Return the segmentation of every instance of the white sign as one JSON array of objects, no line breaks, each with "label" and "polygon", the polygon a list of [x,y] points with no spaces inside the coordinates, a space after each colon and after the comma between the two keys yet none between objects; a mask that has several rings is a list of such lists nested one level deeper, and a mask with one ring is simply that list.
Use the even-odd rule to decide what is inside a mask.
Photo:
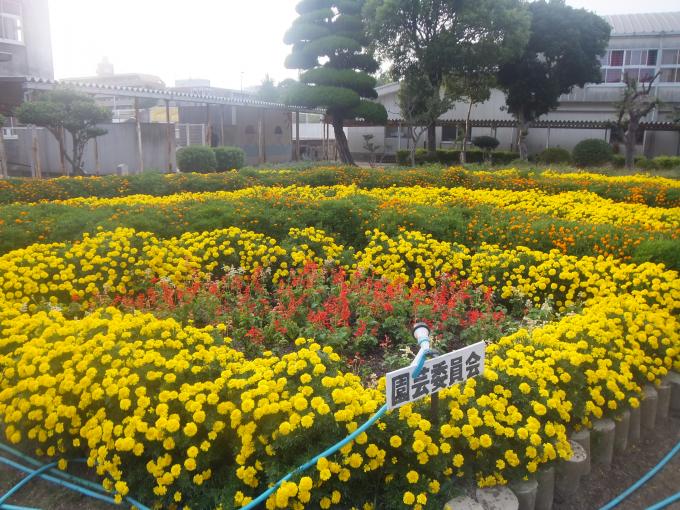
[{"label": "white sign", "polygon": [[436,393],[440,390],[474,377],[483,373],[484,367],[486,345],[483,341],[458,350],[427,360],[418,376],[414,378],[412,374],[416,368],[412,365],[386,374],[386,396],[389,409],[393,409],[405,404]]}]

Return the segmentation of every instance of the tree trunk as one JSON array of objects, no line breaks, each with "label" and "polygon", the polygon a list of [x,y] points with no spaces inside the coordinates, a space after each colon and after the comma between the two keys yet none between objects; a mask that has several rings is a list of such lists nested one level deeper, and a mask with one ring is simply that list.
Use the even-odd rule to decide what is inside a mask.
[{"label": "tree trunk", "polygon": [[635,148],[638,128],[639,126],[639,120],[631,118],[629,122],[628,127],[624,135],[625,155],[625,167],[630,170],[634,168],[634,164]]},{"label": "tree trunk", "polygon": [[431,122],[427,127],[427,150],[429,155],[433,155],[436,154],[436,122]]},{"label": "tree trunk", "polygon": [[73,142],[72,161],[73,175],[78,176],[83,175],[82,168],[82,150],[81,150],[76,137],[74,133],[71,133]]},{"label": "tree trunk", "polygon": [[528,150],[526,142],[526,138],[528,134],[529,125],[522,111],[518,116],[518,147],[521,160],[526,161],[528,160]]},{"label": "tree trunk", "polygon": [[467,146],[469,142],[468,138],[470,131],[470,123],[471,111],[473,104],[471,100],[469,102],[465,125],[465,131],[463,141],[463,145],[462,150],[460,156],[460,160],[461,164],[466,164],[466,158]]},{"label": "tree trunk", "polygon": [[343,129],[344,123],[342,118],[333,117],[332,125],[333,125],[338,153],[342,163],[349,165],[355,166],[355,163],[349,149],[348,142]]}]

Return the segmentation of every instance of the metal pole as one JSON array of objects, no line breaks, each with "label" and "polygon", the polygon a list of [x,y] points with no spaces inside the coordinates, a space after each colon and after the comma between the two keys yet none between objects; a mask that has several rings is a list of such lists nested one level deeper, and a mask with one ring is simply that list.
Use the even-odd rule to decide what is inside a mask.
[{"label": "metal pole", "polygon": [[4,133],[0,127],[0,178],[8,178],[8,170],[6,153],[4,143]]},{"label": "metal pole", "polygon": [[100,175],[100,163],[99,156],[98,143],[98,139],[96,136],[94,139],[94,144],[95,166],[95,173],[96,175]]},{"label": "metal pole", "polygon": [[263,132],[263,124],[262,115],[260,114],[258,121],[258,164],[262,164],[264,160],[263,151],[263,138],[262,140]]},{"label": "metal pole", "polygon": [[295,160],[298,161],[300,160],[300,113],[298,109],[295,113],[296,113],[296,137],[295,156]]},{"label": "metal pole", "polygon": [[171,172],[173,171],[172,158],[172,138],[174,135],[174,131],[173,127],[170,122],[170,113],[169,100],[165,99],[166,121],[166,137],[167,147],[168,167],[168,171]]},{"label": "metal pole", "polygon": [[221,105],[220,112],[220,145],[224,146],[225,145],[224,120],[224,105]]},{"label": "metal pole", "polygon": [[144,171],[142,142],[141,125],[139,117],[139,112],[138,99],[136,96],[134,101],[135,115],[135,120],[137,140],[137,150],[139,174]]},{"label": "metal pole", "polygon": [[210,104],[206,102],[206,125],[207,127],[205,135],[206,143],[207,146],[212,146],[212,132],[211,119]]}]

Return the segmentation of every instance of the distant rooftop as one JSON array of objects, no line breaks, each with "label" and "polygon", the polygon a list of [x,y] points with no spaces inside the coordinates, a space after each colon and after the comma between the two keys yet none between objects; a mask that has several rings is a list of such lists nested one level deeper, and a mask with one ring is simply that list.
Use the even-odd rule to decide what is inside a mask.
[{"label": "distant rooftop", "polygon": [[651,34],[657,34],[661,32],[672,33],[680,33],[680,12],[668,12],[664,13],[651,13],[608,15],[602,16],[612,27],[611,36]]}]

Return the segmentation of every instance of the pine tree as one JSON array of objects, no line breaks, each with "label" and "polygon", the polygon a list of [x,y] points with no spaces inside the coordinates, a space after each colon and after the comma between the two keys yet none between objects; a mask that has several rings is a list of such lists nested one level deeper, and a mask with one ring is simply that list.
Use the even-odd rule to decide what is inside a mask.
[{"label": "pine tree", "polygon": [[296,7],[299,16],[285,35],[284,42],[293,45],[292,51],[285,63],[287,68],[303,70],[298,84],[287,89],[286,102],[300,106],[324,108],[332,123],[339,155],[343,163],[354,164],[343,128],[345,120],[358,119],[381,124],[386,122],[387,114],[384,106],[369,100],[377,98],[375,78],[369,74],[377,72],[378,64],[366,48],[369,42],[366,36],[361,15],[364,0],[302,0]]}]

